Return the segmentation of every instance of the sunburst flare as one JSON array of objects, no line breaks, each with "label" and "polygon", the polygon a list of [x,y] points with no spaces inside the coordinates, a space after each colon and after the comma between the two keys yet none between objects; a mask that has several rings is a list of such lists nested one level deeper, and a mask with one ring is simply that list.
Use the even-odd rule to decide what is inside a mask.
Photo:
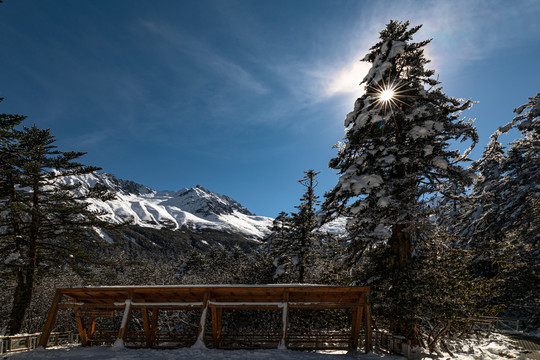
[{"label": "sunburst flare", "polygon": [[409,89],[406,87],[408,82],[402,83],[389,79],[373,86],[371,90],[368,94],[374,97],[375,101],[371,102],[371,105],[383,111],[383,113],[392,112],[401,105],[409,106],[404,100],[405,97],[409,97],[405,94]]}]

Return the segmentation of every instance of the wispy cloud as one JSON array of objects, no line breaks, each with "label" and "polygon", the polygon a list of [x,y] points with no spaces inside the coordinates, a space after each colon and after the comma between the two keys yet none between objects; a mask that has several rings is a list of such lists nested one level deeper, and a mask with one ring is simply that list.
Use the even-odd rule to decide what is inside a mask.
[{"label": "wispy cloud", "polygon": [[258,80],[247,70],[239,64],[227,58],[210,45],[189,34],[178,29],[166,25],[162,25],[147,21],[143,21],[143,26],[151,32],[162,37],[175,46],[175,50],[180,51],[191,58],[199,64],[204,66],[214,73],[227,78],[230,83],[248,91],[261,95],[267,94],[269,90],[263,83]]},{"label": "wispy cloud", "polygon": [[[360,61],[378,39],[378,34],[390,20],[410,20],[411,25],[424,25],[415,38],[416,42],[433,37],[433,41],[426,49],[426,57],[433,61],[429,66],[448,79],[472,62],[488,58],[497,50],[510,46],[524,33],[532,37],[540,36],[540,23],[531,19],[540,14],[540,1],[515,0],[510,5],[503,1],[480,0],[432,1],[393,0],[379,3],[352,3],[348,16],[358,19],[347,28],[328,26],[324,41],[315,36],[309,41],[325,49],[315,57],[303,54],[294,47],[292,53],[272,52],[276,45],[268,42],[280,40],[266,38],[263,30],[258,24],[256,14],[240,6],[242,19],[238,18],[237,7],[218,6],[220,19],[227,21],[229,33],[247,50],[240,61],[226,55],[210,43],[175,26],[149,21],[142,22],[145,29],[167,41],[168,51],[178,51],[231,85],[231,90],[245,91],[257,95],[264,95],[264,109],[255,113],[244,113],[243,122],[252,124],[269,123],[279,125],[291,119],[291,114],[300,113],[329,100],[338,105],[343,114],[350,110],[355,99],[364,92],[360,83],[372,64]],[[214,92],[210,94],[212,107],[209,111],[217,118],[222,114],[235,113],[242,106],[226,92]],[[171,56],[170,67],[182,66],[174,63],[175,56]]]}]

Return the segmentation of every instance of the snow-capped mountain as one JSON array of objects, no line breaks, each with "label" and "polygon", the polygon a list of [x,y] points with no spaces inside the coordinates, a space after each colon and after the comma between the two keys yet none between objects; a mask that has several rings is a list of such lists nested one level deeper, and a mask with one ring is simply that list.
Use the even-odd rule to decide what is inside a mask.
[{"label": "snow-capped mountain", "polygon": [[92,174],[69,177],[63,180],[67,183],[81,182],[84,187],[94,186],[98,182],[116,193],[116,200],[104,202],[97,200],[92,200],[92,206],[96,209],[103,210],[108,214],[104,216],[114,222],[120,222],[127,219],[131,219],[133,225],[158,229],[178,230],[184,226],[195,230],[210,229],[241,234],[253,240],[261,239],[268,232],[273,220],[272,218],[254,215],[243,206],[229,197],[212,192],[199,185],[194,188],[185,188],[178,191],[157,191],[132,181],[117,179],[114,175],[105,173],[96,173]]}]

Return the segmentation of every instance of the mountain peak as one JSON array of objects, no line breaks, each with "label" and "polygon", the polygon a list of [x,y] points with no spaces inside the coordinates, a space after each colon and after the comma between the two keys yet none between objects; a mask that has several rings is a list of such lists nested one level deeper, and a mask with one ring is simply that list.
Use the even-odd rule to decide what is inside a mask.
[{"label": "mountain peak", "polygon": [[178,204],[181,208],[196,214],[204,215],[205,217],[213,215],[226,215],[234,213],[235,211],[245,215],[254,216],[249,210],[236,201],[229,197],[215,193],[207,189],[200,185],[193,188],[183,189],[178,192],[177,196],[180,201]]}]

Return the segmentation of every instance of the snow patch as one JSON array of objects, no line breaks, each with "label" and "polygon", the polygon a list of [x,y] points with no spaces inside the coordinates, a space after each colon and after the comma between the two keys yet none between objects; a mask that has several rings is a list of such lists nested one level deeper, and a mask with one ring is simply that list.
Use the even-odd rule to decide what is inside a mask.
[{"label": "snow patch", "polygon": [[430,145],[426,145],[423,150],[424,152],[424,156],[428,156],[432,154],[434,149],[434,146]]},{"label": "snow patch", "polygon": [[424,138],[435,134],[436,133],[434,129],[435,122],[430,120],[429,121],[425,121],[423,125],[417,125],[412,128],[409,132],[409,136],[414,140],[416,140],[420,138]]},{"label": "snow patch", "polygon": [[114,241],[106,232],[99,228],[95,227],[93,227],[93,229],[101,238],[107,242],[107,243],[112,244],[114,243]]},{"label": "snow patch", "polygon": [[432,163],[435,167],[437,167],[441,169],[446,169],[448,168],[448,164],[447,160],[440,156],[436,156],[438,157],[433,158]]},{"label": "snow patch", "polygon": [[384,208],[388,207],[390,203],[390,199],[387,197],[382,197],[378,200],[377,205],[379,207]]},{"label": "snow patch", "polygon": [[348,190],[352,190],[355,194],[365,193],[364,192],[368,193],[375,188],[381,186],[383,180],[381,176],[376,174],[364,175],[359,176],[346,174],[339,178],[339,183],[343,186],[341,187]]}]

